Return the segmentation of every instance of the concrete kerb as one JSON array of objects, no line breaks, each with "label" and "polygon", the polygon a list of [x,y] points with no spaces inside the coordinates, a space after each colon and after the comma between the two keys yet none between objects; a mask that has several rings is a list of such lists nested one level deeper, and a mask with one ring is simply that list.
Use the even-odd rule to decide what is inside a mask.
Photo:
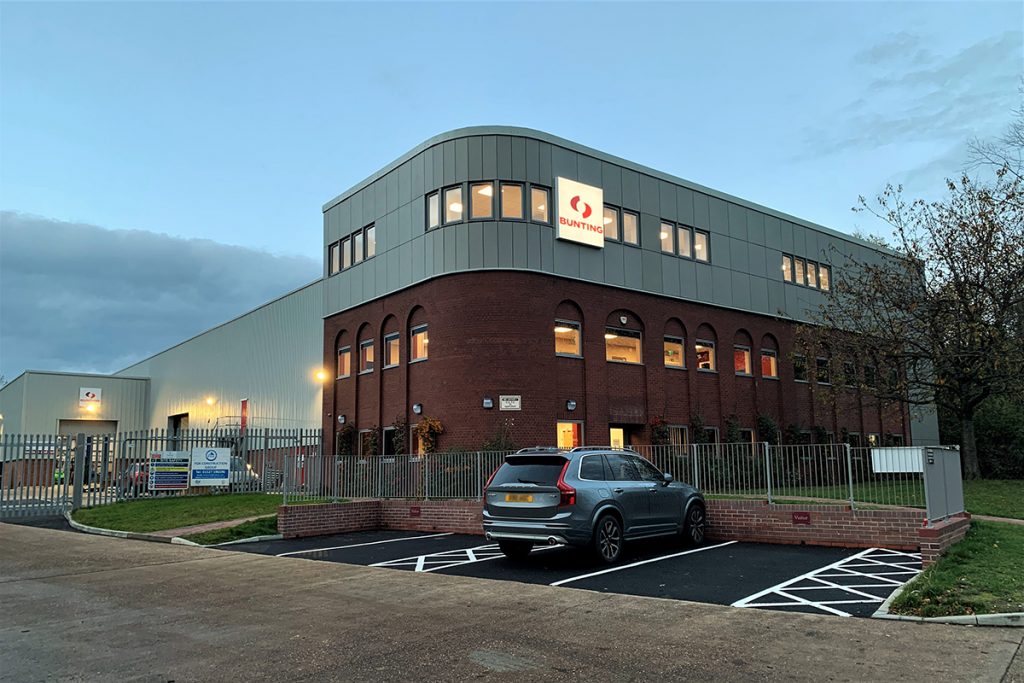
[{"label": "concrete kerb", "polygon": [[94,527],[82,524],[73,519],[70,512],[65,512],[64,516],[69,525],[73,528],[84,533],[127,539],[201,547],[213,547],[256,542],[278,540],[282,538],[280,534],[257,536],[206,546],[181,537],[170,537],[138,532],[131,532]]},{"label": "concrete kerb", "polygon": [[1019,612],[973,615],[963,615],[940,617],[922,617],[893,614],[889,612],[890,605],[910,584],[908,583],[893,592],[872,616],[872,618],[927,623],[934,623],[958,625],[983,626],[1024,627],[1024,612]]}]

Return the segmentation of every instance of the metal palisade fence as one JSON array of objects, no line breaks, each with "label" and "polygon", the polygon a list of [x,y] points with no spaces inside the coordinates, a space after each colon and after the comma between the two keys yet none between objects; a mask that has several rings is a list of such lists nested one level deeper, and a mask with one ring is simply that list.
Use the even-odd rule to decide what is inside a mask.
[{"label": "metal palisade fence", "polygon": [[[60,514],[67,510],[147,497],[191,495],[206,493],[283,493],[286,475],[286,460],[320,455],[321,431],[313,429],[218,429],[212,430],[194,429],[177,431],[151,430],[100,435],[0,435],[0,519]],[[186,467],[193,448],[228,450],[230,457],[228,486],[153,489],[150,475],[154,459],[176,457]],[[187,471],[180,474],[187,479]]]},{"label": "metal palisade fence", "polygon": [[[772,445],[765,443],[693,444],[686,446],[634,446],[629,449],[679,480],[695,486],[708,496],[762,499],[771,502],[837,503],[860,507],[927,507],[929,519],[940,519],[963,511],[958,449],[946,447],[914,447],[856,448],[841,444],[799,445]],[[486,481],[510,452],[477,451],[385,456],[309,456],[302,454],[285,457],[285,504],[356,498],[481,499]]]}]

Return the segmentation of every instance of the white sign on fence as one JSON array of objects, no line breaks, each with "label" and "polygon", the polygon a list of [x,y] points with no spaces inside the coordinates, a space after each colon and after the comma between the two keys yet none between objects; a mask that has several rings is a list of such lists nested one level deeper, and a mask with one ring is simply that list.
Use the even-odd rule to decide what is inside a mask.
[{"label": "white sign on fence", "polygon": [[192,449],[191,459],[190,486],[228,486],[230,482],[230,471],[231,449],[227,448],[216,448],[198,447]]},{"label": "white sign on fence", "polygon": [[[188,488],[190,475],[190,453],[186,451],[151,451],[149,456],[148,473],[148,487],[149,491],[168,490],[183,490]],[[129,476],[133,479],[129,484],[134,485],[134,478],[139,476],[143,473],[129,468]]]},{"label": "white sign on fence", "polygon": [[923,473],[923,449],[919,447],[876,447],[871,449],[872,469],[874,473]]},{"label": "white sign on fence", "polygon": [[521,411],[521,395],[501,395],[499,398],[499,410],[504,411]]}]

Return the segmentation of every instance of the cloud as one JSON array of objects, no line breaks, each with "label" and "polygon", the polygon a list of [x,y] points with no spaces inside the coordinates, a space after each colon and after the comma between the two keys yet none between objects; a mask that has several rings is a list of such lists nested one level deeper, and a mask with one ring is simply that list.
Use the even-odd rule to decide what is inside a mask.
[{"label": "cloud", "polygon": [[309,257],[283,256],[203,239],[187,239],[140,230],[110,230],[95,226],[5,211],[0,213],[0,371],[9,381],[26,369],[109,372],[117,370],[318,278],[322,266]]},{"label": "cloud", "polygon": [[921,47],[922,41],[921,36],[904,31],[888,36],[878,43],[857,53],[854,57],[854,62],[858,64],[868,64],[873,65],[887,62],[897,59],[902,59],[913,53],[917,59],[925,58],[929,53]]}]

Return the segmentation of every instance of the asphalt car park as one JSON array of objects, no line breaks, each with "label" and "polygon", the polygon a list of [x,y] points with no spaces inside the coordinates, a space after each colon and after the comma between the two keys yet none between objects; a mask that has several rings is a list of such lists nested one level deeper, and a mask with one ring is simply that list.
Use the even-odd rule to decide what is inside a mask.
[{"label": "asphalt car park", "polygon": [[611,566],[600,563],[586,550],[559,546],[538,546],[523,561],[506,559],[496,545],[479,536],[381,531],[230,546],[231,550],[378,567],[382,569],[436,573],[577,588],[586,590],[693,601],[752,608],[847,616],[870,617],[892,592],[921,572],[920,554],[884,549],[855,549],[734,542],[710,542],[696,548],[659,540],[628,543],[620,562]]}]

